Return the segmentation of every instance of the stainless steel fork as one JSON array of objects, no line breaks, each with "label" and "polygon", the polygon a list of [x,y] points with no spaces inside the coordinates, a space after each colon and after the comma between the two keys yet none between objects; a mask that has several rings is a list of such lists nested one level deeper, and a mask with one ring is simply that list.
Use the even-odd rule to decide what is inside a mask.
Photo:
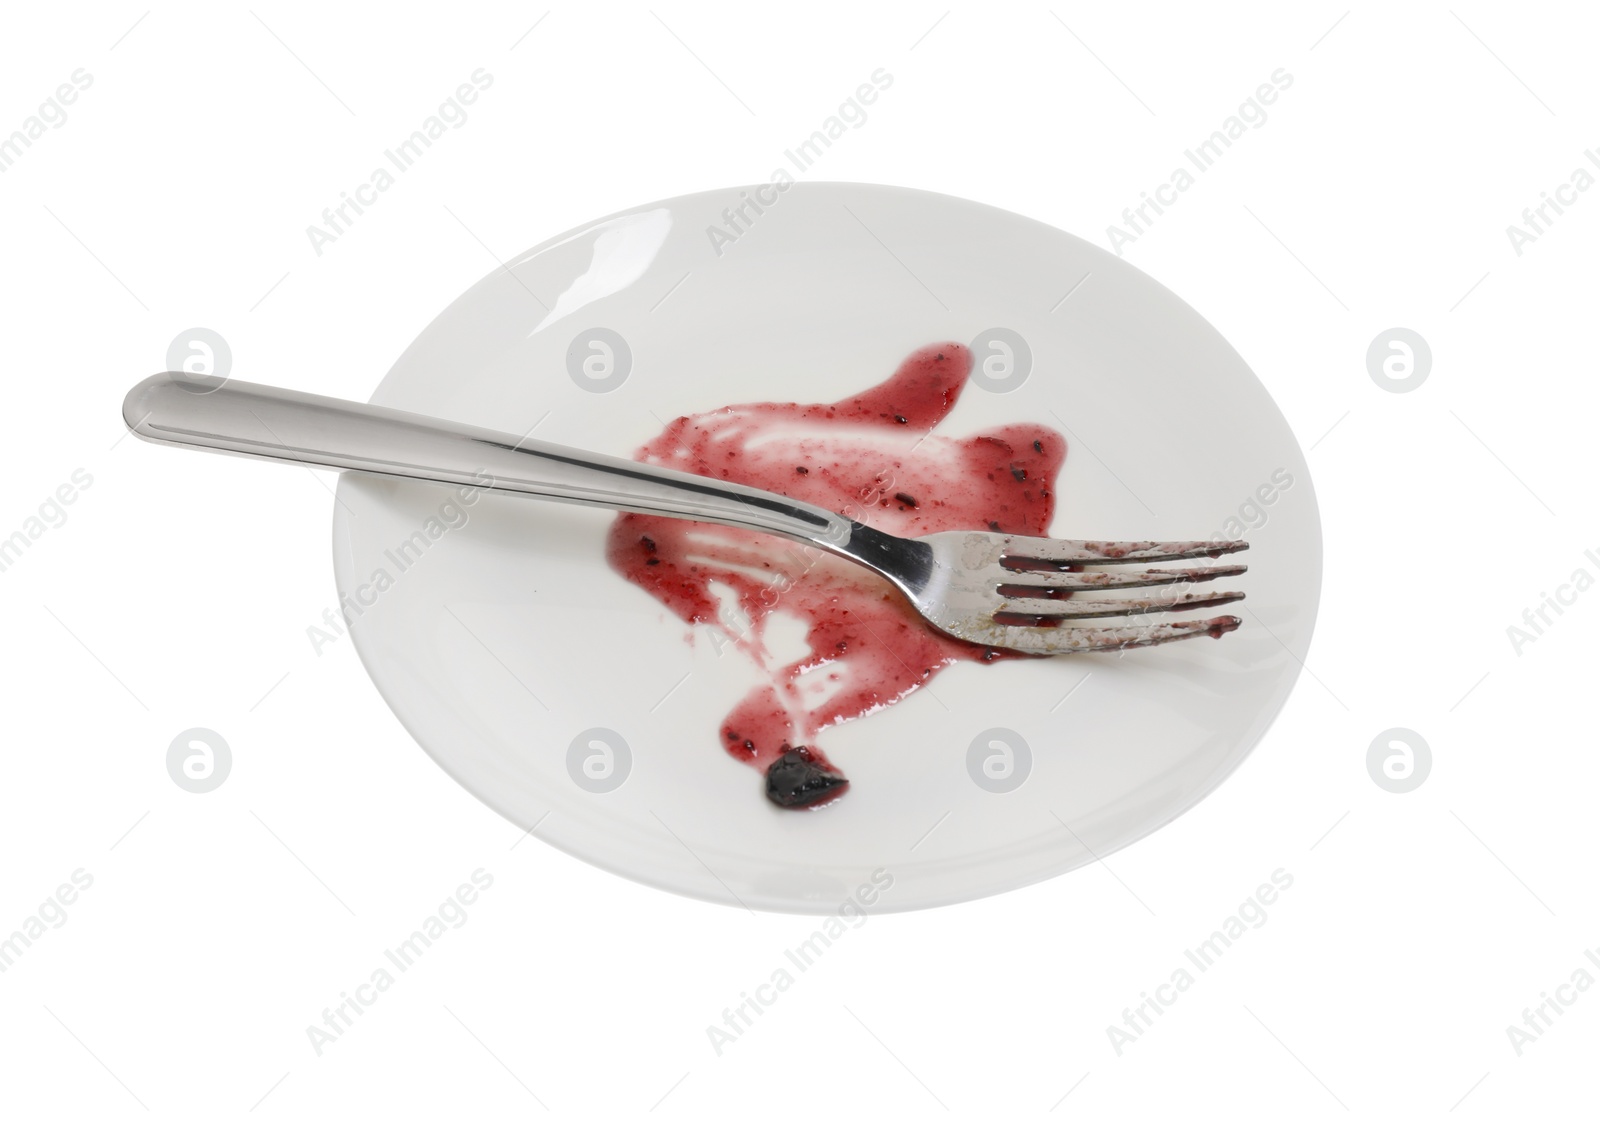
[{"label": "stainless steel fork", "polygon": [[[1246,541],[1111,542],[1062,540],[963,530],[902,539],[825,509],[758,489],[387,408],[249,383],[167,372],[147,379],[128,392],[123,417],[132,432],[145,440],[328,468],[478,487],[558,501],[716,523],[790,537],[861,564],[891,582],[935,628],[969,642],[1041,655],[1136,648],[1236,630],[1241,620],[1232,615],[1141,625],[1079,626],[1079,622],[1211,608],[1243,598],[1244,592],[1189,592],[1192,584],[1244,573],[1242,564],[1152,569],[1151,564],[1217,557],[1247,548]],[[1120,596],[1114,592],[1160,587],[1167,594]]]}]

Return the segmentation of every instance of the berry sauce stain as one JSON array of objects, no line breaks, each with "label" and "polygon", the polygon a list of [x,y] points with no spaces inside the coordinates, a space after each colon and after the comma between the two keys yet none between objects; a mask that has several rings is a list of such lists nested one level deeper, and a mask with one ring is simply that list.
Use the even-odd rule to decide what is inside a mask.
[{"label": "berry sauce stain", "polygon": [[[721,722],[720,743],[731,756],[767,774],[767,798],[784,807],[815,807],[844,794],[849,784],[815,745],[821,729],[876,712],[903,699],[956,661],[992,662],[1020,656],[954,639],[932,629],[889,584],[853,563],[785,538],[711,524],[623,513],[610,530],[607,553],[610,565],[689,624],[710,626],[757,665],[764,679]],[[1032,423],[1007,425],[958,439],[933,432],[957,402],[971,372],[972,354],[961,344],[943,343],[918,349],[885,382],[832,404],[759,403],[730,406],[676,419],[634,455],[644,462],[761,488],[834,511],[888,533],[909,536],[966,528],[1045,537],[1053,517],[1055,482],[1067,449],[1057,432]],[[789,616],[803,624],[805,653],[794,659],[770,651],[768,622],[775,616]]]}]

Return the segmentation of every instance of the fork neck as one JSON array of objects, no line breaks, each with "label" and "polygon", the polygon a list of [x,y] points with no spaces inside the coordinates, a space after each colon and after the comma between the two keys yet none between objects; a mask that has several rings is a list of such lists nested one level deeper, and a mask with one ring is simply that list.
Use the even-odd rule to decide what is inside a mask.
[{"label": "fork neck", "polygon": [[934,567],[932,548],[926,542],[890,534],[852,521],[849,537],[838,552],[876,570],[914,596],[928,586]]}]

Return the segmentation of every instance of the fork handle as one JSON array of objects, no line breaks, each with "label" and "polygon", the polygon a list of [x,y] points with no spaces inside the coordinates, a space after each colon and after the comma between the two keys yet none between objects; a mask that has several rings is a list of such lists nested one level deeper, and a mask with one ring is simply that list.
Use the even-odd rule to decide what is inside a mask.
[{"label": "fork handle", "polygon": [[710,522],[788,536],[869,564],[848,546],[854,532],[879,537],[843,515],[759,489],[389,408],[233,380],[171,372],[154,375],[135,386],[124,399],[123,418],[134,435],[149,441],[313,466],[477,487],[570,503]]}]

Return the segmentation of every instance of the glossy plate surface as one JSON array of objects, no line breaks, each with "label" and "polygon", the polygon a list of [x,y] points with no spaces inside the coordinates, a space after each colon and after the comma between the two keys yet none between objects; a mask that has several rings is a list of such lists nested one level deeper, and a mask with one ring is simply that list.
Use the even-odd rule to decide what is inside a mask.
[{"label": "glossy plate surface", "polygon": [[736,906],[824,914],[878,874],[875,910],[904,910],[973,899],[1062,873],[1106,855],[1171,821],[1219,784],[1259,741],[1291,691],[1311,638],[1320,588],[1321,544],[1316,501],[1304,459],[1282,415],[1240,357],[1192,308],[1129,264],[1080,239],[1019,216],[954,198],[893,188],[825,183],[791,185],[732,241],[708,235],[754,188],[713,192],[642,206],[563,235],[497,268],[432,322],[383,380],[373,402],[625,456],[677,416],[750,400],[834,401],[881,381],[914,348],[945,339],[973,344],[980,371],[939,431],[955,435],[1020,420],[1057,428],[1070,445],[1057,490],[1056,536],[1131,539],[1249,536],[1241,631],[1125,655],[955,665],[890,709],[824,732],[819,744],[853,781],[848,796],[816,812],[779,811],[763,798],[761,776],[720,750],[718,723],[759,678],[738,651],[690,628],[607,566],[602,552],[612,513],[492,495],[461,505],[449,488],[344,475],[335,509],[334,556],[339,592],[361,608],[352,630],[365,667],[404,725],[447,772],[521,829],[599,866],[676,892]]}]

